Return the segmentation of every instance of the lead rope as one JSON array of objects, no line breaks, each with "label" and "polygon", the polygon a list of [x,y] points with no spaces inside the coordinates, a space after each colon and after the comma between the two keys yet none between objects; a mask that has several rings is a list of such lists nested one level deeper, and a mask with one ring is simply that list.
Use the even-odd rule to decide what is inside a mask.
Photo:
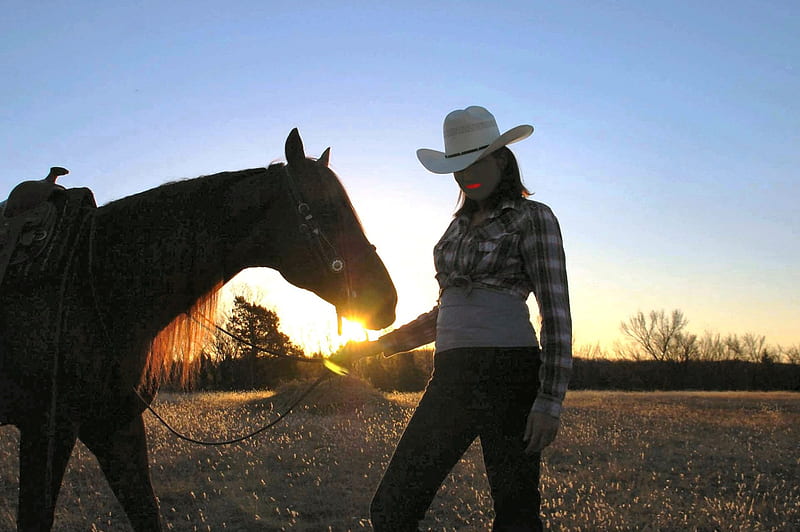
[{"label": "lead rope", "polygon": [[[182,434],[170,425],[140,394],[134,386],[133,390],[137,397],[142,403],[156,418],[165,427],[178,438],[193,443],[205,446],[220,446],[238,443],[253,437],[265,431],[274,426],[291,413],[295,407],[301,403],[307,396],[323,382],[327,381],[333,376],[333,372],[326,372],[315,380],[296,400],[291,403],[285,411],[279,414],[277,418],[256,430],[252,432],[236,438],[220,441],[208,441],[196,439]],[[283,358],[314,363],[323,363],[323,360],[296,356],[267,349],[253,344],[214,324],[215,328],[239,342],[263,352]],[[211,329],[190,314],[185,313],[189,318],[208,330]]]},{"label": "lead rope", "polygon": [[218,441],[205,441],[192,438],[181,433],[175,429],[160,415],[156,412],[144,398],[142,398],[138,391],[134,388],[134,392],[146,407],[156,418],[163,425],[173,434],[180,439],[203,446],[220,446],[238,443],[253,437],[273,427],[291,413],[294,408],[299,404],[321,383],[328,380],[333,376],[327,372],[316,379],[314,383],[307,388],[288,408],[275,419],[251,433],[233,439]]}]

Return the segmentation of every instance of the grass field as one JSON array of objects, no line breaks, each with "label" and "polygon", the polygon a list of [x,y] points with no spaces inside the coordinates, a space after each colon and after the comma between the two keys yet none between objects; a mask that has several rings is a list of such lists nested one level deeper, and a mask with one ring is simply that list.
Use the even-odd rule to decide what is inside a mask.
[{"label": "grass field", "polygon": [[[544,453],[542,487],[544,516],[551,530],[578,531],[800,531],[800,393],[631,393],[570,391],[558,441]],[[370,497],[420,394],[381,394],[354,380],[340,379],[319,387],[304,406],[270,431],[244,443],[226,447],[201,447],[175,439],[147,413],[152,477],[167,529],[182,531],[252,530],[370,530],[368,511]],[[161,395],[155,405],[176,427],[198,438],[219,439],[238,435],[270,420],[304,388],[300,384],[274,392]],[[58,503],[55,530],[129,531],[129,526],[90,453],[79,444],[72,457]],[[486,530],[491,520],[491,503],[477,441],[446,480],[425,519],[423,530]],[[14,530],[18,467],[18,431],[11,426],[0,428],[0,530]]]}]

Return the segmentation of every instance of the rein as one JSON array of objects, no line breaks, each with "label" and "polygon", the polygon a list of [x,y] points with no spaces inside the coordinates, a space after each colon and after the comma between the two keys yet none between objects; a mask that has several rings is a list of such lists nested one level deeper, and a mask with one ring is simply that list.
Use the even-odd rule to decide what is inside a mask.
[{"label": "rein", "polygon": [[[285,411],[279,414],[277,418],[254,431],[239,437],[227,440],[217,441],[208,441],[196,439],[183,434],[173,427],[142,397],[137,389],[133,388],[134,393],[150,413],[166,428],[174,435],[180,439],[196,444],[206,446],[219,446],[239,443],[255,436],[269,429],[274,426],[286,417],[315,389],[323,382],[329,380],[334,374],[326,372],[315,380],[298,398],[291,403]],[[302,362],[323,363],[324,360],[292,355],[272,350],[253,344],[221,327],[216,324],[212,324],[215,329],[242,344],[260,351],[280,358],[289,359]],[[187,312],[186,315],[196,323],[210,331],[210,326],[203,323]]]},{"label": "rein", "polygon": [[185,435],[179,432],[175,429],[160,415],[151,406],[139,393],[134,387],[135,394],[146,407],[156,418],[163,425],[173,434],[180,439],[203,446],[217,446],[228,445],[241,442],[251,438],[273,427],[291,413],[296,406],[300,403],[321,383],[328,380],[333,376],[327,372],[315,380],[283,413],[279,414],[277,418],[254,431],[239,437],[227,440],[217,441],[207,441],[195,439]]},{"label": "rein", "polygon": [[[180,439],[193,443],[205,446],[222,446],[242,442],[263,432],[274,426],[286,417],[315,389],[323,382],[330,380],[334,373],[326,373],[315,380],[296,400],[291,403],[285,411],[279,414],[277,418],[252,432],[233,439],[218,441],[205,441],[192,438],[181,433],[174,428],[141,396],[136,388],[133,389],[135,394],[144,405],[156,418],[163,425],[173,434]],[[238,342],[261,352],[281,358],[303,362],[318,363],[324,363],[323,359],[317,359],[292,355],[268,349],[251,343],[214,323],[214,328]],[[209,326],[201,322],[189,313],[185,313],[188,317],[209,331]]]},{"label": "rein", "polygon": [[[218,446],[234,444],[247,440],[273,427],[290,414],[293,410],[297,406],[323,382],[327,381],[336,373],[331,370],[331,374],[327,372],[319,377],[294,401],[275,419],[256,430],[242,436],[228,440],[214,441],[200,440],[184,435],[170,425],[151,405],[147,400],[143,398],[136,387],[131,388],[135,395],[148,411],[166,428],[177,437],[183,440],[203,446]],[[92,267],[92,260],[95,229],[94,216],[93,215],[90,229],[88,273],[92,297],[98,321],[106,337],[107,343],[111,346],[112,342],[98,305]],[[216,329],[243,344],[274,356],[299,361],[324,364],[324,360],[296,356],[264,348],[253,344],[215,324]],[[208,325],[201,322],[187,312],[187,316],[200,325],[208,329]]]}]

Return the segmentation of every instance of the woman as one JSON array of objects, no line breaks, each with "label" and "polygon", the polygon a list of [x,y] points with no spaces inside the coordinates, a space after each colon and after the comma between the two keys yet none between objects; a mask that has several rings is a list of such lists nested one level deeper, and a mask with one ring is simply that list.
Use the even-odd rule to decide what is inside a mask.
[{"label": "woman", "polygon": [[[424,394],[395,451],[371,504],[371,517],[375,531],[415,530],[444,479],[476,437],[480,437],[495,510],[494,530],[542,530],[538,487],[540,451],[552,442],[559,430],[559,416],[571,369],[571,321],[564,253],[558,221],[547,205],[525,199],[529,194],[521,181],[516,159],[506,145],[531,136],[533,126],[521,125],[501,135],[493,115],[480,106],[451,112],[444,120],[445,153],[426,149],[417,150],[418,159],[429,171],[439,174],[452,173],[461,189],[459,210],[434,249],[436,277],[441,289],[438,306],[408,324],[374,341],[348,345],[335,359],[343,363],[382,352],[387,356],[436,341],[434,372]],[[536,298],[541,316],[541,345],[530,322],[526,300],[531,291]]]}]

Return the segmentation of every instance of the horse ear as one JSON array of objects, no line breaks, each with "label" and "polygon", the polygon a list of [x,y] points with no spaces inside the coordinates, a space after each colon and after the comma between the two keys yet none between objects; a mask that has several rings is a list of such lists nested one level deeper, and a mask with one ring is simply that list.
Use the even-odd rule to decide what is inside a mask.
[{"label": "horse ear", "polygon": [[329,166],[330,151],[330,147],[329,147],[325,149],[325,150],[318,160],[318,162],[319,162],[325,166]]},{"label": "horse ear", "polygon": [[288,164],[297,166],[305,160],[304,147],[297,128],[294,128],[290,133],[287,138],[285,146],[285,155]]}]

